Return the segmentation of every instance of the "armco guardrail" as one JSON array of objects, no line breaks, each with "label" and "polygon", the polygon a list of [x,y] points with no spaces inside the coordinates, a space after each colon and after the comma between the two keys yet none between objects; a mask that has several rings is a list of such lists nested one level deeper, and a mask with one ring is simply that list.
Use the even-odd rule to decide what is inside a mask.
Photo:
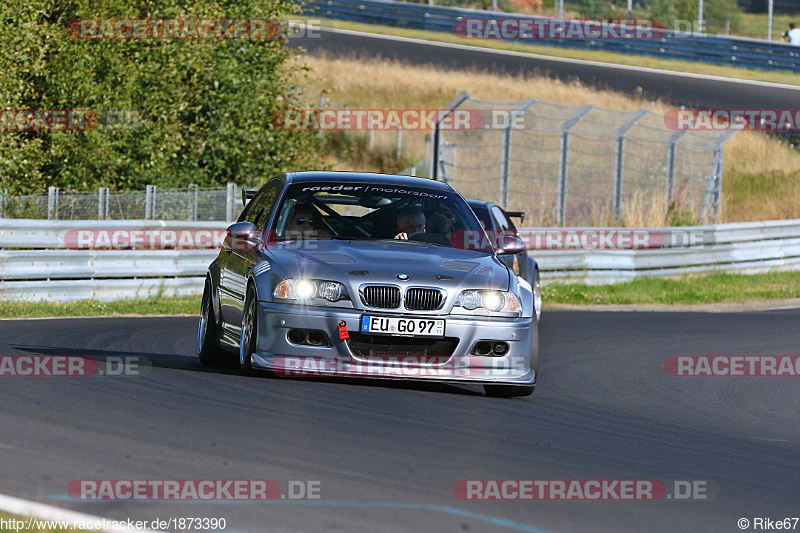
[{"label": "armco guardrail", "polygon": [[[537,40],[534,44],[665,58],[766,70],[800,72],[800,49],[791,45],[761,40],[682,32],[669,30],[660,39],[620,40]],[[303,8],[308,14],[320,17],[449,33],[453,33],[453,27],[458,18],[488,18],[495,17],[529,19],[539,17],[419,4],[386,0],[313,0]]]},{"label": "armco guardrail", "polygon": [[[127,298],[201,294],[206,268],[218,253],[217,249],[68,250],[65,238],[72,230],[197,230],[218,231],[226,227],[224,222],[138,221],[56,221],[0,219],[0,300],[63,301],[86,299],[105,301]],[[657,249],[614,249],[532,250],[528,253],[538,261],[543,281],[579,281],[591,284],[613,283],[642,277],[674,275],[712,271],[757,272],[776,270],[800,270],[800,219],[672,228],[655,228],[647,231],[654,233],[668,233],[679,238],[662,242]],[[536,228],[519,231],[524,235],[539,232],[579,232],[598,228]]]},{"label": "armco guardrail", "polygon": [[0,300],[52,301],[57,302],[88,299],[100,301],[152,297],[160,294],[166,296],[182,296],[197,295],[202,292],[206,269],[217,254],[218,249],[162,250],[66,250],[70,235],[83,230],[93,231],[104,230],[110,233],[117,231],[157,232],[161,231],[218,232],[226,227],[226,222],[144,221],[139,220],[99,221],[57,221],[22,219],[0,219]]}]

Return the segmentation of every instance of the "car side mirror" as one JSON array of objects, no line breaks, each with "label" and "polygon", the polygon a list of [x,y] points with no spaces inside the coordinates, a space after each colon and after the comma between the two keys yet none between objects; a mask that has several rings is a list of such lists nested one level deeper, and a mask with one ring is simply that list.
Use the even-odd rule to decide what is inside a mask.
[{"label": "car side mirror", "polygon": [[525,242],[516,235],[508,234],[501,234],[496,241],[498,255],[510,254],[514,254],[525,251],[527,248]]},{"label": "car side mirror", "polygon": [[225,249],[229,252],[235,250],[241,251],[244,250],[253,250],[262,244],[262,237],[256,225],[251,222],[237,222],[227,228],[227,233],[224,244]]}]

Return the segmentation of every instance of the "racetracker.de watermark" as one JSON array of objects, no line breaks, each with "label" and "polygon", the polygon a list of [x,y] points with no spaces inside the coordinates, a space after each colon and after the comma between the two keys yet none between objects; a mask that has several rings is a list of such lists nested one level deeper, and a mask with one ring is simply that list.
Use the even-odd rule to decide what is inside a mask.
[{"label": "racetracker.de watermark", "polygon": [[71,499],[81,501],[270,501],[279,499],[298,500],[321,500],[321,482],[317,480],[298,480],[278,481],[271,479],[80,479],[71,481],[67,487],[67,494]]},{"label": "racetracker.de watermark", "polygon": [[362,377],[453,378],[485,379],[517,376],[519,372],[529,361],[523,356],[496,356],[491,354],[484,356],[471,355],[465,356],[454,355],[450,356],[411,355],[385,356],[363,356],[358,358],[329,356],[297,356],[291,355],[274,357],[270,364],[270,370],[275,374],[282,377]]},{"label": "racetracker.de watermark", "polygon": [[281,24],[278,20],[266,18],[246,18],[240,19],[218,18],[149,18],[143,19],[125,18],[74,19],[68,24],[67,31],[73,39],[96,40],[259,40],[263,41],[276,39],[281,33]]},{"label": "racetracker.de watermark", "polygon": [[663,21],[656,19],[586,19],[532,18],[510,17],[506,18],[459,17],[453,25],[453,34],[466,39],[533,40],[642,40],[661,39],[665,34]]},{"label": "racetracker.de watermark", "polygon": [[109,377],[139,376],[149,371],[153,364],[148,359],[142,356],[104,356],[100,357],[90,356],[64,355],[2,355],[0,359],[0,377]]},{"label": "racetracker.de watermark", "polygon": [[707,500],[713,494],[717,494],[716,485],[705,480],[616,479],[460,479],[453,486],[453,495],[460,500],[475,501],[645,501],[670,500]]},{"label": "racetracker.de watermark", "polygon": [[[634,228],[593,227],[589,228],[519,228],[517,234],[528,250],[629,250],[697,246],[713,243],[713,232],[702,230],[674,228]],[[484,250],[494,246],[500,238],[513,234],[507,231],[457,230],[450,235],[451,245],[460,249],[473,250]]]},{"label": "racetracker.de watermark", "polygon": [[645,501],[670,500],[707,500],[712,494],[716,494],[716,485],[704,480],[673,480],[669,481],[653,479],[461,479],[454,484],[453,493],[457,499],[469,501]]},{"label": "racetracker.de watermark", "polygon": [[669,129],[679,131],[711,131],[746,130],[783,132],[800,130],[800,109],[702,109],[698,110],[682,109],[671,109],[664,116],[664,122]]},{"label": "racetracker.de watermark", "polygon": [[496,109],[489,110],[461,109],[452,110],[432,109],[361,109],[332,108],[328,109],[296,109],[282,110],[273,114],[271,121],[275,129],[309,131],[386,131],[409,130],[431,131],[435,129],[454,131],[467,131],[505,129],[530,129],[534,127],[535,116],[520,111]]},{"label": "racetracker.de watermark", "polygon": [[2,109],[0,113],[0,131],[24,132],[29,131],[65,131],[70,132],[96,130],[100,131],[109,130],[136,129],[143,127],[148,120],[143,112],[136,110],[128,110],[116,109],[101,111],[96,111],[88,109],[69,109],[63,110],[41,109]]},{"label": "racetracker.de watermark", "polygon": [[773,356],[769,355],[747,355],[743,356],[719,355],[710,356],[706,355],[684,356],[669,356],[664,363],[664,369],[670,376],[683,377],[793,377],[800,376],[800,356],[792,355]]}]

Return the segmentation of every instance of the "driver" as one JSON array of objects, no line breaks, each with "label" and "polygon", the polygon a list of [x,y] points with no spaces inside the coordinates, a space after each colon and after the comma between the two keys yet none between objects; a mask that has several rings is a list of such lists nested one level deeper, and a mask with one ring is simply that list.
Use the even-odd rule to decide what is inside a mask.
[{"label": "driver", "polygon": [[398,232],[393,239],[408,240],[409,235],[419,233],[424,233],[426,226],[426,218],[421,209],[412,209],[410,210],[401,212],[397,217],[397,230]]},{"label": "driver", "polygon": [[325,229],[319,213],[316,209],[306,204],[296,204],[292,217],[284,233],[284,237],[292,239],[303,240],[307,240],[325,237],[328,233]]}]

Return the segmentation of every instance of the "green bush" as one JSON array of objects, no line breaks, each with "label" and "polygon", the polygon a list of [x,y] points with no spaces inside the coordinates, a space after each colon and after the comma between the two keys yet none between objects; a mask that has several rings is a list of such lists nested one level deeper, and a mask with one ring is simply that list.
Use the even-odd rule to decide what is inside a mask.
[{"label": "green bush", "polygon": [[101,116],[108,110],[138,111],[144,119],[133,128],[99,128],[78,132],[50,131],[0,132],[0,186],[13,194],[45,191],[48,185],[84,190],[106,185],[116,189],[143,189],[146,184],[175,187],[193,183],[204,186],[233,182],[252,185],[277,172],[298,167],[313,167],[319,140],[313,133],[278,130],[270,123],[274,112],[299,106],[294,90],[301,68],[290,65],[285,30],[274,40],[75,40],[66,31],[71,20],[94,18],[273,18],[300,11],[293,0],[6,0],[0,5],[0,109],[91,109]]},{"label": "green bush", "polygon": [[[675,29],[675,20],[696,21],[698,17],[698,0],[647,0],[645,7],[649,17],[659,19],[665,22],[668,28]],[[730,22],[730,31],[736,31],[741,23],[741,10],[735,0],[704,0],[704,24],[706,33],[724,33],[726,20]],[[685,31],[689,30],[689,26],[683,25],[677,28]]]}]

